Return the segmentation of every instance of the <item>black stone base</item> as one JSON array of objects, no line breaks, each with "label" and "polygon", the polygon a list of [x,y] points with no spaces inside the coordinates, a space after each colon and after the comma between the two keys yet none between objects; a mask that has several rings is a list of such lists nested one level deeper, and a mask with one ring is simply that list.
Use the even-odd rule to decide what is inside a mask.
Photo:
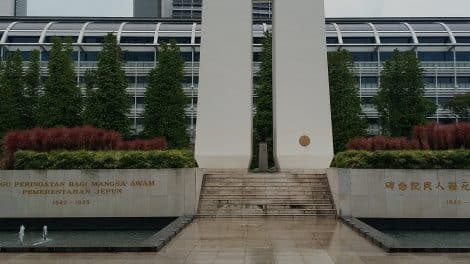
[{"label": "black stone base", "polygon": [[341,217],[342,221],[361,235],[369,240],[373,243],[389,253],[408,253],[412,252],[421,253],[466,253],[470,252],[470,248],[425,248],[417,246],[418,247],[404,247],[387,235],[379,231],[379,229],[384,230],[436,230],[445,231],[470,230],[469,219],[387,219],[375,218],[359,219],[351,217]]},{"label": "black stone base", "polygon": [[[64,247],[58,246],[36,246],[14,247],[0,247],[0,253],[20,253],[24,252],[45,253],[80,253],[103,252],[157,252],[162,248],[175,236],[189,224],[193,221],[193,216],[182,216],[173,221],[154,235],[142,243],[134,246],[117,246],[95,247],[90,247],[86,245],[78,245]],[[95,223],[94,228],[90,229],[78,229],[81,230],[97,230],[97,225],[102,231],[101,227],[106,228],[105,230],[120,230],[145,229],[145,227],[154,228],[157,224],[154,219],[141,219],[140,220],[145,220],[139,223],[139,218],[135,219],[126,218],[126,221],[120,221],[124,219],[115,219],[111,218],[103,219],[101,217],[99,226]],[[35,222],[36,220],[31,219],[29,223],[33,223],[41,227],[36,229],[41,230],[42,226],[42,222]],[[158,227],[164,222],[175,218],[167,218],[158,223]],[[93,221],[89,219],[88,228],[91,228]],[[49,220],[46,225],[52,226]],[[9,223],[11,223],[18,224],[15,220]],[[26,219],[21,219],[23,223],[29,224],[23,220]],[[59,223],[59,219],[57,219],[55,223]],[[66,229],[64,224],[64,230],[69,230],[71,229]],[[80,224],[82,224],[82,219],[80,219]],[[67,219],[67,221],[72,221],[71,219]]]},{"label": "black stone base", "polygon": [[0,231],[17,231],[22,224],[29,230],[37,230],[41,231],[44,225],[47,225],[50,230],[63,231],[79,231],[110,230],[133,230],[137,229],[144,230],[160,230],[175,220],[177,217],[168,217],[158,218],[154,217],[138,218],[113,218],[109,217],[103,218],[89,218],[87,217],[83,218],[0,218]]}]

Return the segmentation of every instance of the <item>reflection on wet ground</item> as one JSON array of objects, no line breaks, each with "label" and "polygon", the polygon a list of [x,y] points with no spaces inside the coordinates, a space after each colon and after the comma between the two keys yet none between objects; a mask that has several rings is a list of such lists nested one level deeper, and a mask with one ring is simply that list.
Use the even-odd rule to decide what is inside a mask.
[{"label": "reflection on wet ground", "polygon": [[197,219],[187,227],[158,253],[79,254],[0,254],[0,263],[4,264],[19,263],[49,264],[54,263],[130,263],[134,264],[147,263],[236,263],[245,264],[284,263],[288,264],[305,263],[311,263],[328,264],[333,263],[356,264],[421,264],[470,263],[470,254],[430,254],[413,253],[387,254],[338,220],[322,218],[303,218],[223,219],[204,219]]}]

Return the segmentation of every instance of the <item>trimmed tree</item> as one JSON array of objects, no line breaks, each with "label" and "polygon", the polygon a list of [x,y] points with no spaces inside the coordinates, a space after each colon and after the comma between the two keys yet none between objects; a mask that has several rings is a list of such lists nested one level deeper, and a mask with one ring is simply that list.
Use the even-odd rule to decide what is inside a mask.
[{"label": "trimmed tree", "polygon": [[148,74],[148,86],[145,95],[144,101],[145,107],[143,115],[143,119],[144,129],[143,134],[148,137],[154,137],[161,136],[165,137],[170,148],[187,148],[189,145],[189,137],[186,130],[187,128],[185,110],[188,100],[182,89],[182,83],[184,79],[184,62],[179,48],[173,40],[170,44],[161,43],[158,58],[158,65]]},{"label": "trimmed tree", "polygon": [[347,51],[343,49],[342,50],[328,54],[330,94],[331,99],[331,110],[333,130],[334,147],[335,153],[344,151],[347,143],[352,138],[364,135],[367,124],[361,117],[362,111],[358,94],[358,90],[355,86],[355,76],[353,72],[353,60],[351,54]]},{"label": "trimmed tree", "polygon": [[94,96],[96,84],[96,71],[88,69],[85,73],[84,77],[85,85],[86,91],[85,89],[84,102],[84,106],[83,119],[85,124],[89,124],[92,119],[94,114],[97,110],[95,108],[96,104],[94,102],[95,96]]},{"label": "trimmed tree", "polygon": [[[130,134],[130,122],[128,116],[130,110],[130,106],[127,92],[128,82],[124,71],[122,68],[122,52],[120,46],[118,45],[116,36],[110,33],[104,38],[103,49],[98,56],[98,67],[95,73],[87,76],[87,97],[85,115],[86,118],[85,123],[92,125],[96,127],[120,132],[122,135],[127,136]],[[96,86],[96,90],[93,92],[93,86]]]},{"label": "trimmed tree", "polygon": [[254,150],[253,152],[252,167],[258,167],[259,144],[265,142],[268,146],[268,161],[270,167],[274,166],[273,149],[273,85],[272,62],[272,34],[266,31],[263,42],[263,49],[261,55],[261,63],[256,92],[257,96],[256,101],[256,113],[253,120],[253,146]]},{"label": "trimmed tree", "polygon": [[6,61],[2,67],[0,81],[0,136],[3,136],[7,132],[14,129],[21,129],[25,127],[24,117],[25,115],[25,103],[24,92],[23,73],[21,53],[18,51],[9,53]]},{"label": "trimmed tree", "polygon": [[425,123],[427,116],[436,112],[436,105],[428,99],[424,97],[425,92],[420,63],[416,55],[413,51],[401,52],[395,50],[390,60],[386,61],[381,76],[381,81],[379,90],[373,101],[377,108],[380,118],[380,124],[382,127],[382,133],[388,135],[398,137],[409,137],[413,126]]},{"label": "trimmed tree", "polygon": [[453,113],[457,115],[460,120],[465,121],[469,121],[470,119],[470,93],[466,93],[466,94],[457,95],[452,98],[447,104],[446,106],[450,109],[451,109]]},{"label": "trimmed tree", "polygon": [[24,80],[25,84],[25,102],[26,100],[25,109],[25,114],[26,128],[32,128],[38,125],[39,98],[40,87],[41,83],[40,70],[40,52],[37,50],[33,50],[30,54],[29,66],[25,74]]},{"label": "trimmed tree", "polygon": [[81,116],[82,108],[82,97],[80,88],[77,86],[75,76],[73,65],[71,40],[69,39],[64,45],[59,38],[54,37],[52,47],[49,53],[49,60],[48,64],[49,76],[44,86],[44,92],[39,101],[39,124],[44,127],[66,126],[70,127],[82,124]]}]

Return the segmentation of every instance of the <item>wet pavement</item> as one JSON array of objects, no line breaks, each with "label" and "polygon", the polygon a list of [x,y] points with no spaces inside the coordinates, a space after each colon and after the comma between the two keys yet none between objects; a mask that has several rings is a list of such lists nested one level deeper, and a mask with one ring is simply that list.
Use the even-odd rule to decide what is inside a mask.
[{"label": "wet pavement", "polygon": [[419,264],[470,263],[470,253],[454,254],[410,253],[388,254],[364,238],[360,236],[339,220],[324,218],[293,218],[220,219],[202,218],[196,219],[158,253],[126,253],[104,254],[93,253],[73,254],[56,254],[52,253],[44,254],[0,254],[0,263],[4,264],[21,263],[47,264],[56,263],[130,263],[134,264],[147,263],[201,263],[250,264],[281,263],[291,264],[302,263],[309,263],[328,264],[333,263],[356,264]]}]

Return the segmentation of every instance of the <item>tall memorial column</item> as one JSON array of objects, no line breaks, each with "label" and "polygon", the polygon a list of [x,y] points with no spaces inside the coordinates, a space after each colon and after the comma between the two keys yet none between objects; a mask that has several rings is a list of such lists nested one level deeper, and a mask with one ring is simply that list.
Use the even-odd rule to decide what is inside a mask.
[{"label": "tall memorial column", "polygon": [[282,0],[274,0],[273,29],[273,44],[274,136],[275,159],[281,171],[320,169],[329,168],[333,155],[333,146],[328,77],[327,55],[324,24],[324,5],[323,0],[298,0],[294,1]]},{"label": "tall memorial column", "polygon": [[252,0],[203,0],[203,11],[199,91],[195,154],[199,167],[206,169],[229,169],[244,170],[248,169],[251,160],[252,144]]}]

